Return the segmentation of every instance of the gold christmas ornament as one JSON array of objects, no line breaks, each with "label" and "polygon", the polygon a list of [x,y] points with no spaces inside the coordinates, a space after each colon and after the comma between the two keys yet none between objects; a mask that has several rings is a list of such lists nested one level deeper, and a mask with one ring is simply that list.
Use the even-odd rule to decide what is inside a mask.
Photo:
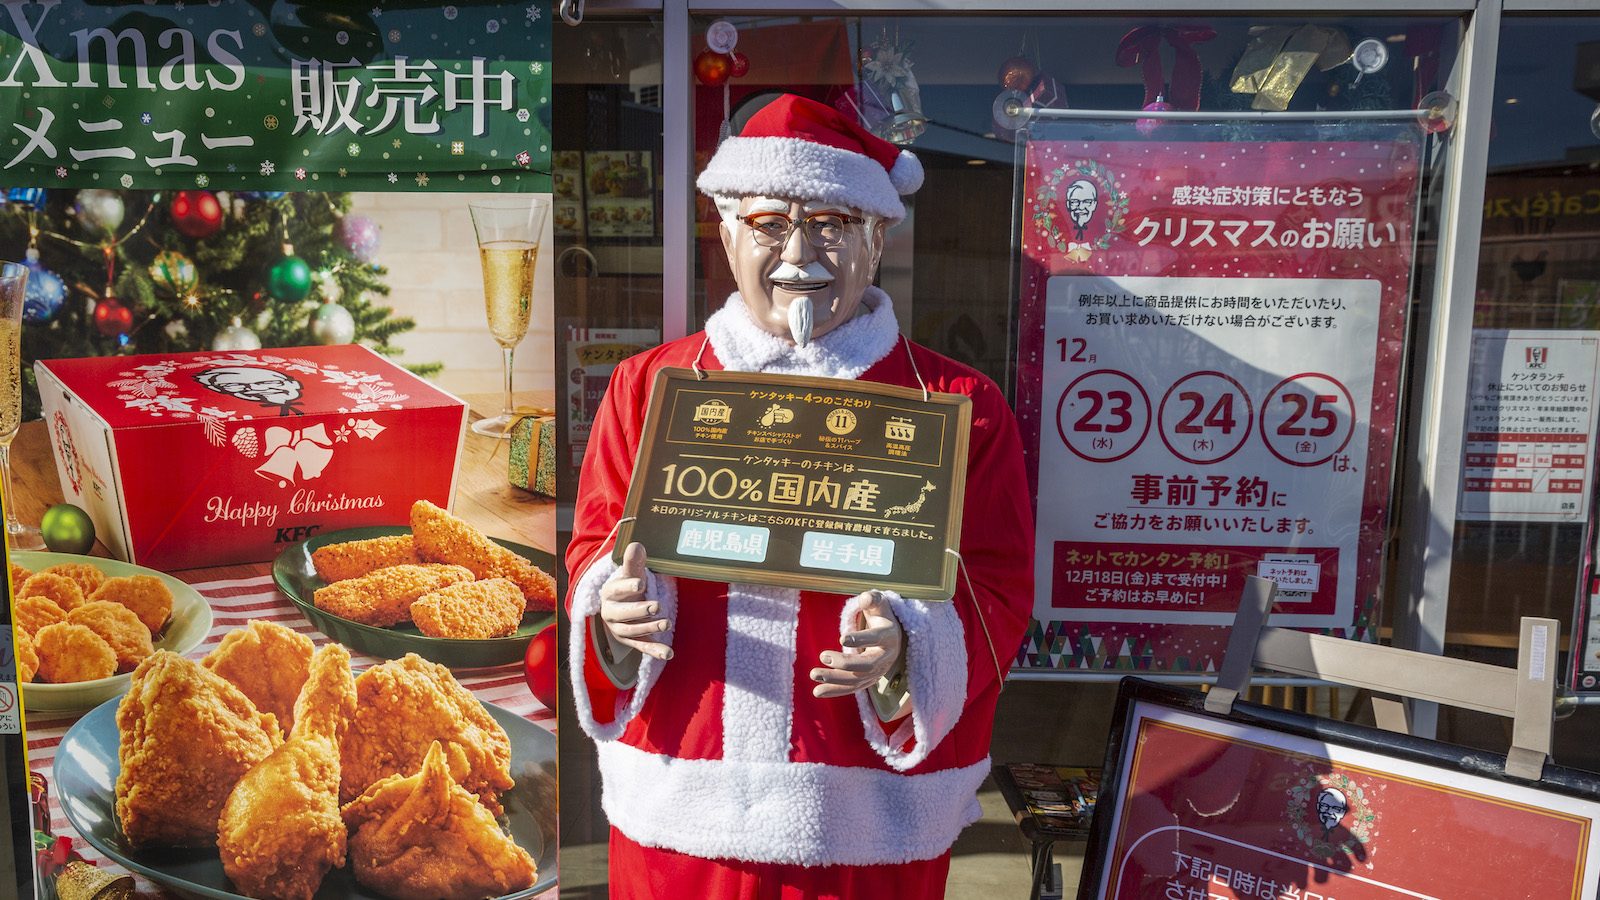
[{"label": "gold christmas ornament", "polygon": [[86,862],[72,861],[66,864],[63,872],[56,878],[56,892],[60,900],[128,900],[134,896],[135,882],[131,875],[124,874],[120,875],[101,870]]}]

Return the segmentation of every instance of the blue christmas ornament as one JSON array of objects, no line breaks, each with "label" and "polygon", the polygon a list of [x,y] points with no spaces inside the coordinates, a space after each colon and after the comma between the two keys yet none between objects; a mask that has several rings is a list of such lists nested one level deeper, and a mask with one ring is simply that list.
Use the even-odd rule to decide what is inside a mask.
[{"label": "blue christmas ornament", "polygon": [[45,203],[45,190],[41,188],[12,188],[5,194],[8,204],[16,206],[24,210],[32,210],[42,208]]},{"label": "blue christmas ornament", "polygon": [[30,271],[24,299],[22,316],[25,322],[38,323],[50,320],[60,310],[66,295],[66,287],[61,278],[40,263],[38,249],[30,248],[26,251],[24,264]]}]

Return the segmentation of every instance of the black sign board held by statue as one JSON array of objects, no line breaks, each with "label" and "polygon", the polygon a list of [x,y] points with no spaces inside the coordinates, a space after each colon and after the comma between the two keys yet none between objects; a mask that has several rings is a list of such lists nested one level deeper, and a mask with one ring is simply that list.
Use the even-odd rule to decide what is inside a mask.
[{"label": "black sign board held by statue", "polygon": [[968,397],[875,383],[835,379],[667,368],[657,373],[614,557],[633,540],[645,545],[651,570],[689,577],[849,594],[884,588],[924,600],[949,600],[955,589],[959,540],[972,403]]}]

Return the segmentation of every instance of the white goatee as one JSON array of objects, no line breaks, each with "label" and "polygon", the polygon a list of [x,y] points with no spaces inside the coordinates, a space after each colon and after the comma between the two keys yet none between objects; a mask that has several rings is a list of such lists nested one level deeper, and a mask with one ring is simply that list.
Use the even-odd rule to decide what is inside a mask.
[{"label": "white goatee", "polygon": [[808,345],[810,341],[814,325],[813,305],[808,297],[798,297],[791,302],[788,309],[788,323],[791,336],[797,346],[804,347]]}]

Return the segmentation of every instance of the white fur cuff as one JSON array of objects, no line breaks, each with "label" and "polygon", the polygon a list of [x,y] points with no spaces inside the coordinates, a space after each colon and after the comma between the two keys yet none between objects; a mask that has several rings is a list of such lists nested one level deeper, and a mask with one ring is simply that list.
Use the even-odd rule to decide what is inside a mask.
[{"label": "white fur cuff", "polygon": [[[574,589],[570,613],[569,656],[573,693],[580,727],[597,741],[615,740],[621,736],[627,725],[639,712],[665,662],[641,653],[638,681],[634,688],[619,694],[611,722],[602,724],[596,720],[591,699],[584,682],[585,660],[590,648],[590,617],[597,615],[601,604],[600,589],[613,578],[620,569],[607,555],[593,562]],[[669,620],[676,621],[676,584],[674,579],[646,571],[646,598],[659,603],[664,614]]]},{"label": "white fur cuff", "polygon": [[[855,695],[868,741],[891,767],[904,772],[923,762],[957,723],[966,704],[967,657],[962,624],[952,602],[931,602],[904,598],[894,591],[880,590],[903,630],[907,677],[913,711],[910,717],[901,720],[892,735],[887,734],[865,690]],[[858,596],[847,601],[841,615],[841,634],[856,630],[856,617],[866,600]],[[909,751],[903,749],[913,735],[916,743]]]}]

